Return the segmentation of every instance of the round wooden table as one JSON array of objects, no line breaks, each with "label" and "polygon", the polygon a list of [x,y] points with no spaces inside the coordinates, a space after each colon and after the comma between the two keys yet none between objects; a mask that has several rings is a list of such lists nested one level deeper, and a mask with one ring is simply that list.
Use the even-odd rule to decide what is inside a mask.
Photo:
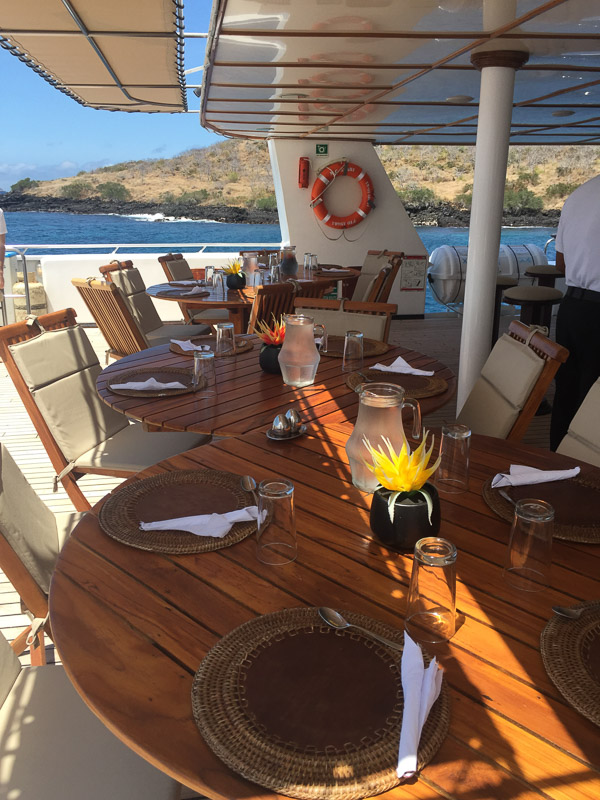
[{"label": "round wooden table", "polygon": [[[271,442],[260,432],[202,447],[150,468],[143,475],[206,467],[264,479],[282,475],[294,482],[299,545],[297,562],[281,567],[266,566],[256,559],[254,536],[219,551],[195,555],[169,556],[129,548],[104,534],[93,511],[84,517],[61,552],[50,590],[50,614],[54,638],[68,674],[86,702],[120,739],[174,778],[215,800],[266,798],[274,794],[236,775],[213,754],[196,728],[192,714],[190,694],[194,673],[211,647],[235,627],[262,614],[290,607],[323,605],[357,611],[402,630],[412,558],[389,550],[373,539],[368,522],[370,499],[351,486],[341,433],[320,427],[319,433],[288,442]],[[482,499],[482,482],[515,462],[550,469],[575,463],[548,451],[488,438],[473,436],[469,492],[442,496],[442,535],[457,546],[459,628],[449,644],[429,647],[444,667],[451,694],[450,733],[415,785],[399,786],[389,794],[395,798],[521,798],[546,797],[582,800],[597,796],[600,741],[597,728],[567,704],[544,671],[538,641],[554,604],[567,605],[600,597],[600,547],[554,541],[552,587],[540,593],[519,593],[507,586],[501,574],[511,524],[498,517]],[[584,466],[582,471],[599,475],[600,470]]]},{"label": "round wooden table", "polygon": [[[271,424],[275,416],[291,407],[296,408],[305,422],[337,423],[356,420],[359,396],[346,385],[346,374],[342,373],[342,359],[321,357],[314,386],[298,389],[286,386],[280,376],[263,373],[258,362],[260,339],[248,336],[254,343],[253,349],[235,356],[216,360],[217,397],[203,399],[192,393],[160,398],[132,398],[112,393],[108,387],[109,381],[123,371],[145,367],[187,367],[192,370],[192,357],[171,352],[168,344],[150,348],[120,359],[103,370],[97,381],[98,394],[111,407],[144,424],[150,429],[170,431],[185,431],[223,436],[236,436],[258,428],[265,428]],[[456,389],[456,378],[453,372],[443,364],[423,354],[400,347],[392,347],[386,354],[365,359],[365,368],[380,361],[389,365],[400,354],[413,366],[434,371],[436,376],[447,381],[447,389],[434,396],[420,399],[421,411],[425,415],[439,409],[453,397]],[[381,380],[385,382],[385,373],[381,372]]]},{"label": "round wooden table", "polygon": [[184,294],[193,287],[182,287],[178,288],[168,283],[147,287],[146,293],[156,299],[173,301],[186,304],[188,306],[202,310],[219,309],[226,309],[229,315],[229,319],[234,325],[235,334],[246,334],[250,313],[255,294],[254,289],[247,287],[242,290],[231,290],[219,291],[212,286],[202,287],[209,294],[192,296]]}]

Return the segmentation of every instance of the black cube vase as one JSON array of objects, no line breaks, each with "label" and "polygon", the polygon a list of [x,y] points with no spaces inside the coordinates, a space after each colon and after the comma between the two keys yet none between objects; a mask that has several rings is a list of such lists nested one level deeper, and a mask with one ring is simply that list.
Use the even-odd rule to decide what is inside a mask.
[{"label": "black cube vase", "polygon": [[281,374],[281,369],[278,358],[281,350],[281,345],[263,344],[259,353],[259,364],[262,370],[271,374]]},{"label": "black cube vase", "polygon": [[246,279],[244,274],[236,273],[232,273],[226,275],[226,281],[227,287],[231,290],[236,290],[243,289],[246,285]]},{"label": "black cube vase", "polygon": [[441,518],[439,496],[436,489],[432,484],[426,483],[423,488],[430,496],[432,503],[431,524],[429,520],[427,502],[421,493],[401,493],[395,502],[393,522],[390,518],[387,499],[390,493],[386,490],[384,495],[381,490],[376,490],[373,495],[370,516],[370,526],[372,531],[379,540],[388,546],[403,552],[412,552],[417,541],[422,538],[429,536],[438,536]]}]

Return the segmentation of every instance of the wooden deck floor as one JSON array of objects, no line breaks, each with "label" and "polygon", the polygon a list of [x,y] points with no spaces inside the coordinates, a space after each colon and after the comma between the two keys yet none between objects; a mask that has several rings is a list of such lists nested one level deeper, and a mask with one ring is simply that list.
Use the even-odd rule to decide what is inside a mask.
[{"label": "wooden deck floor", "polygon": [[[0,362],[0,399],[2,411],[0,415],[0,438],[42,500],[54,511],[67,511],[73,508],[62,485],[55,494],[53,488],[54,471],[24,408],[3,365]],[[445,314],[423,320],[397,320],[393,322],[390,341],[434,356],[454,370],[458,370],[461,319],[453,315]],[[27,618],[21,613],[18,595],[0,571],[0,627],[10,641],[27,625]],[[92,504],[96,502],[119,483],[119,479],[89,475],[79,481],[83,491]],[[534,419],[525,437],[525,442],[548,448],[549,415]],[[445,420],[454,419],[456,409],[455,401],[425,419],[428,427],[438,426]],[[96,328],[86,328],[102,365],[107,344]],[[50,661],[56,658],[53,647],[48,645],[47,654]],[[512,317],[504,317],[501,324],[504,331]],[[22,660],[28,664],[28,654]]]}]

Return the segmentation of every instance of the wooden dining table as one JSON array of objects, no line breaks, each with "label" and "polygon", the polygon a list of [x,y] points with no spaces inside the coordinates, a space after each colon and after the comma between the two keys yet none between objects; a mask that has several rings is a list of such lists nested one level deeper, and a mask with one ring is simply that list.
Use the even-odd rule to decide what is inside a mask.
[{"label": "wooden dining table", "polygon": [[[216,359],[217,393],[215,397],[203,398],[193,393],[164,397],[126,397],[110,391],[109,382],[126,371],[142,368],[182,367],[192,369],[193,357],[172,352],[169,344],[150,348],[120,359],[103,370],[97,380],[97,389],[101,398],[111,407],[142,423],[150,430],[185,431],[222,436],[238,436],[256,428],[264,428],[273,422],[274,417],[290,408],[296,408],[305,423],[317,420],[330,425],[355,420],[358,412],[358,395],[346,385],[347,375],[342,372],[342,359],[322,356],[314,384],[301,390],[284,385],[280,375],[267,374],[261,370],[258,361],[260,341],[257,337],[245,337],[253,343],[253,349],[237,355]],[[447,366],[426,355],[401,347],[391,347],[386,353],[365,359],[365,368],[378,362],[389,364],[398,356],[402,356],[414,367],[435,371],[433,375],[446,381],[446,387],[436,395],[420,399],[421,413],[425,415],[439,409],[453,397],[456,389],[456,376]]]},{"label": "wooden dining table", "polygon": [[[109,538],[98,525],[98,506],[78,524],[60,555],[50,590],[50,615],[54,639],[69,676],[88,705],[120,739],[172,777],[215,800],[270,798],[274,793],[243,778],[228,767],[211,751],[194,723],[190,695],[195,672],[212,647],[241,624],[284,608],[326,606],[360,613],[402,630],[413,558],[382,546],[368,528],[370,499],[351,485],[343,446],[348,433],[314,423],[306,436],[287,442],[271,442],[260,431],[201,447],[148,469],[140,477],[172,471],[209,468],[262,479],[284,477],[294,483],[299,554],[295,562],[277,567],[258,562],[254,535],[224,549],[193,555],[166,555],[134,549]],[[507,585],[501,572],[511,525],[496,515],[481,498],[485,480],[515,462],[548,469],[573,465],[574,461],[546,450],[474,435],[468,493],[441,496],[441,536],[456,544],[458,628],[447,644],[425,646],[442,664],[450,696],[450,727],[437,753],[417,778],[384,794],[394,798],[464,800],[551,798],[555,800],[591,800],[599,796],[600,740],[597,727],[571,707],[548,678],[540,654],[540,635],[556,604],[564,606],[600,598],[600,546],[554,541],[550,588],[536,593],[518,592]],[[599,477],[600,469],[582,465],[582,474]]]}]

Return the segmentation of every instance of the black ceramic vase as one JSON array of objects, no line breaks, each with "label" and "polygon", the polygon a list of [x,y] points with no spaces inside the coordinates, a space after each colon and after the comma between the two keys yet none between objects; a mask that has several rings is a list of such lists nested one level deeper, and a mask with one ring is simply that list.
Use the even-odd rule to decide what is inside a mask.
[{"label": "black ceramic vase", "polygon": [[259,364],[262,370],[271,374],[281,374],[281,369],[278,358],[281,350],[281,345],[263,344],[259,353]]},{"label": "black ceramic vase", "polygon": [[416,493],[409,497],[407,493],[402,493],[398,496],[394,508],[394,518],[392,523],[389,515],[387,498],[388,494],[387,490],[376,490],[373,495],[370,517],[370,526],[372,531],[379,540],[388,546],[401,551],[408,551],[412,552],[417,541],[425,537],[438,535],[440,526],[440,505],[438,493],[432,484],[426,483],[423,488],[430,496],[433,506],[430,524],[427,503],[421,493]]},{"label": "black ceramic vase", "polygon": [[231,274],[227,274],[226,279],[226,283],[228,288],[232,290],[236,290],[243,289],[246,285],[246,279],[244,273],[233,273]]}]

